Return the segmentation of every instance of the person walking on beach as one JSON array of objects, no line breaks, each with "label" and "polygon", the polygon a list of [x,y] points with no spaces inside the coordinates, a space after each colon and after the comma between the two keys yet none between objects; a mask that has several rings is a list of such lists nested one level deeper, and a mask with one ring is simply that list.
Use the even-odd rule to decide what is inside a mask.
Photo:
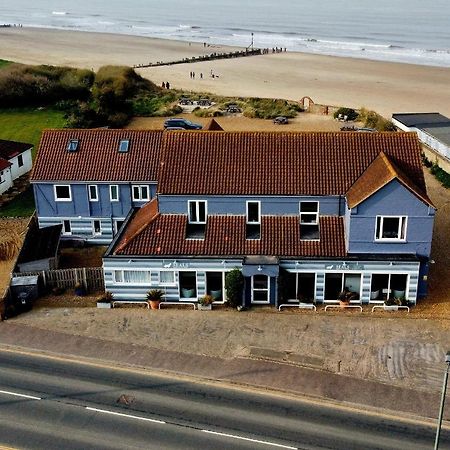
[{"label": "person walking on beach", "polygon": [[165,89],[166,87],[164,80],[162,83],[162,88]]},{"label": "person walking on beach", "polygon": [[203,79],[203,73],[200,73],[200,79]]},{"label": "person walking on beach", "polygon": [[168,81],[166,83],[166,89],[170,89],[170,85]]},{"label": "person walking on beach", "polygon": [[192,72],[193,78],[194,80],[195,78],[195,72]]}]

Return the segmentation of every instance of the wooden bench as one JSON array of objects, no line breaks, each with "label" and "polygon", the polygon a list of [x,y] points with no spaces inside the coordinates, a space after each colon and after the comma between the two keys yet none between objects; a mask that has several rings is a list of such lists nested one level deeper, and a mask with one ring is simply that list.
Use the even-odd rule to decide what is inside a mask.
[{"label": "wooden bench", "polygon": [[342,305],[336,304],[338,305],[329,305],[325,306],[325,311],[329,310],[327,309],[336,308],[340,309],[349,308],[359,308],[360,312],[362,312],[362,306],[360,305]]},{"label": "wooden bench", "polygon": [[161,302],[158,307],[158,309],[161,309],[161,306],[166,305],[170,306],[172,305],[181,306],[179,305],[184,305],[193,306],[194,311],[196,308],[196,304],[191,302],[168,302],[164,301],[166,302]]},{"label": "wooden bench", "polygon": [[285,307],[295,307],[301,309],[311,309],[315,311],[316,313],[317,309],[316,306],[314,304],[304,303],[301,303],[297,304],[283,304],[279,305],[278,309],[280,312],[282,308]]},{"label": "wooden bench", "polygon": [[131,301],[125,300],[114,300],[116,301],[112,301],[112,307],[114,308],[116,304],[122,305],[123,304],[129,304],[133,305],[137,304],[141,304],[145,305],[149,310],[150,308],[150,306],[148,302],[146,301],[135,301],[129,300]]}]

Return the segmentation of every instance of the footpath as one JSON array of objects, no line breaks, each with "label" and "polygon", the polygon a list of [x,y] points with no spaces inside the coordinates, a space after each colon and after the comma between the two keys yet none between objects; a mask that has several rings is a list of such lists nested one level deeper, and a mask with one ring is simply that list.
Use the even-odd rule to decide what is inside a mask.
[{"label": "footpath", "polygon": [[[11,322],[1,322],[0,327],[0,347],[7,347],[68,357],[86,359],[126,367],[143,368],[167,373],[193,377],[198,379],[211,380],[304,396],[312,398],[321,398],[341,403],[387,410],[397,415],[404,413],[430,418],[436,418],[439,407],[439,393],[425,392],[347,376],[302,366],[247,358],[239,358],[226,359],[151,348],[146,346],[114,342],[106,340],[41,329]],[[450,419],[450,409],[447,409],[446,420]]]}]

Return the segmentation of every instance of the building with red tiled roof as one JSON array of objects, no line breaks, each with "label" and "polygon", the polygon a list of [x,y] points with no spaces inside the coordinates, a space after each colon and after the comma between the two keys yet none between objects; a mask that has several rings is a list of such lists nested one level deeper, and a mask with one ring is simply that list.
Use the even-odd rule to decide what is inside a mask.
[{"label": "building with red tiled roof", "polygon": [[117,299],[143,299],[149,288],[163,288],[169,301],[196,301],[207,293],[221,303],[226,299],[225,278],[230,269],[239,268],[244,278],[243,305],[288,303],[294,305],[307,301],[334,303],[347,292],[357,304],[382,304],[386,301],[414,302],[425,293],[435,208],[427,196],[417,138],[409,133],[243,133],[209,131],[169,133],[163,136],[158,185],[157,200],[152,201],[147,215],[141,209],[130,215],[121,232],[114,239],[104,257],[105,284]]},{"label": "building with red tiled roof", "polygon": [[15,180],[30,171],[32,166],[32,151],[33,145],[31,144],[13,141],[3,140],[0,139],[0,194],[5,192],[13,186]]}]

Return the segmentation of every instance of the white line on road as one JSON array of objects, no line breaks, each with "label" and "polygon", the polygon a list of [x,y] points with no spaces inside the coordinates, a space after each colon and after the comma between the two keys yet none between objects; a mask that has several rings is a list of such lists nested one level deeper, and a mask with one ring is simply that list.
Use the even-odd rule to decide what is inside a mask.
[{"label": "white line on road", "polygon": [[132,415],[105,410],[89,407],[85,407],[86,409],[91,411],[103,413],[113,415],[125,417],[139,420],[151,422],[153,423],[166,424],[166,422],[158,420],[148,418],[139,416]]},{"label": "white line on road", "polygon": [[258,440],[244,437],[225,433],[218,432],[207,430],[200,430],[201,432],[222,436],[237,439],[252,442],[261,444],[268,445],[281,448],[294,450],[298,450],[298,448],[296,447],[289,446],[275,443],[267,441]]},{"label": "white line on road", "polygon": [[8,391],[0,390],[0,394],[5,394],[19,397],[36,400],[41,400],[41,398],[39,397],[22,394],[17,393]]}]

